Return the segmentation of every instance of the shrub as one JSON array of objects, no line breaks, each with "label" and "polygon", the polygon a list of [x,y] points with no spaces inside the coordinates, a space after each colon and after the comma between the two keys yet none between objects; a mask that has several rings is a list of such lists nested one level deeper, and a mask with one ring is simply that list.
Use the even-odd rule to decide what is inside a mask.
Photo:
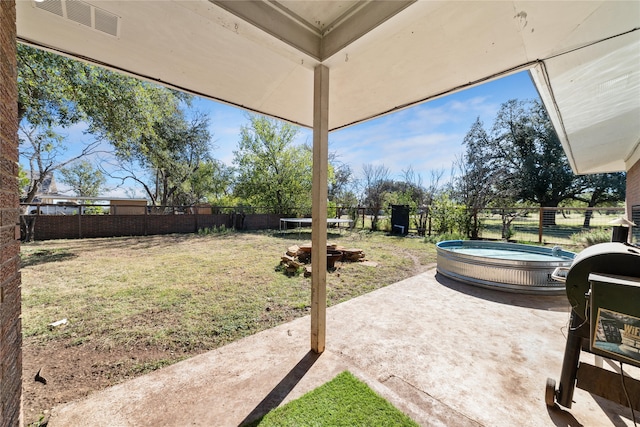
[{"label": "shrub", "polygon": [[228,228],[223,225],[219,225],[221,226],[215,226],[211,228],[207,227],[198,229],[198,235],[207,236],[205,235],[218,234],[220,235],[227,234],[233,231],[232,229]]},{"label": "shrub", "polygon": [[424,240],[426,243],[430,243],[434,244],[440,242],[440,241],[451,240],[462,240],[466,239],[466,236],[460,233],[444,233],[442,234],[434,235],[430,236],[426,236]]},{"label": "shrub", "polygon": [[504,239],[508,240],[512,238],[514,236],[515,232],[512,227],[510,225],[503,230]]},{"label": "shrub", "polygon": [[438,197],[434,200],[431,211],[431,215],[433,223],[433,229],[440,234],[462,232],[468,231],[468,219],[466,213],[466,209],[464,206],[456,204],[450,197],[445,194]]},{"label": "shrub", "polygon": [[599,228],[597,229],[588,230],[577,233],[570,236],[571,240],[578,246],[586,247],[594,245],[599,243],[603,243],[611,241],[611,231],[608,229]]}]

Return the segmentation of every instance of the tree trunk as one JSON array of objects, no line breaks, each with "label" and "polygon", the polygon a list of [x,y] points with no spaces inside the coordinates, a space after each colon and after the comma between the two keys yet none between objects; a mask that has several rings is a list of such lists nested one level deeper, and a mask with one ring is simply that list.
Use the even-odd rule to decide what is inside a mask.
[{"label": "tree trunk", "polygon": [[[542,225],[543,227],[550,226],[554,226],[556,225],[556,221],[557,209],[554,209],[550,210],[543,210]],[[557,208],[557,204],[553,205],[548,207],[554,208]]]},{"label": "tree trunk", "polygon": [[478,239],[479,235],[479,225],[478,216],[477,212],[474,212],[472,216],[473,223],[471,231],[471,238],[474,239]]},{"label": "tree trunk", "polygon": [[378,215],[377,210],[373,215],[372,217],[371,230],[372,231],[378,231]]},{"label": "tree trunk", "polygon": [[585,212],[585,216],[583,224],[583,228],[589,228],[590,226],[590,221],[592,217],[593,213],[593,211],[591,210],[586,210]]},{"label": "tree trunk", "polygon": [[509,230],[512,220],[509,218],[508,213],[505,212],[505,210],[501,210],[502,229],[501,234],[501,238],[507,240],[511,237],[511,234]]},{"label": "tree trunk", "polygon": [[372,216],[371,231],[378,231],[379,225],[379,212],[381,208],[382,207],[376,206],[374,206],[370,208],[372,212]]},{"label": "tree trunk", "polygon": [[[589,228],[590,226],[590,221],[593,215],[593,211],[591,210],[586,210],[585,213],[585,218],[583,224],[583,228]],[[601,195],[602,192],[597,192],[597,191],[592,194],[587,207],[591,208],[595,207],[596,201]]]},{"label": "tree trunk", "polygon": [[25,242],[30,242],[34,241],[35,235],[35,228],[36,216],[26,215],[21,215],[22,224],[21,229],[21,240]]},{"label": "tree trunk", "polygon": [[21,202],[25,204],[23,208],[23,213],[28,215],[28,211],[29,205],[34,199],[37,193],[44,178],[43,178],[41,174],[40,178],[32,179],[26,198]]}]

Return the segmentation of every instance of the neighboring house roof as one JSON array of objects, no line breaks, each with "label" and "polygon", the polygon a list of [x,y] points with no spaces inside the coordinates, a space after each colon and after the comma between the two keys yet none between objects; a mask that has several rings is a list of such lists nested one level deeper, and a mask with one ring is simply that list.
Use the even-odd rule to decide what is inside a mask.
[{"label": "neighboring house roof", "polygon": [[48,173],[44,178],[40,184],[39,193],[37,194],[57,194],[58,192],[56,181],[53,173]]},{"label": "neighboring house roof", "polygon": [[307,126],[313,126],[314,70],[319,63],[329,68],[328,130],[335,130],[517,71],[529,69],[559,135],[573,169],[577,174],[625,170],[640,160],[640,30],[640,2],[607,0],[574,2],[506,1],[300,1],[278,0],[248,1],[81,1],[51,0],[44,2],[16,1],[18,40],[217,100]]},{"label": "neighboring house roof", "polygon": [[[37,197],[44,195],[50,196],[53,195],[59,195],[56,182],[55,177],[51,171],[45,175],[43,180],[40,182],[36,196]],[[39,174],[36,172],[27,171],[27,176],[29,176],[32,181],[39,179]]]}]

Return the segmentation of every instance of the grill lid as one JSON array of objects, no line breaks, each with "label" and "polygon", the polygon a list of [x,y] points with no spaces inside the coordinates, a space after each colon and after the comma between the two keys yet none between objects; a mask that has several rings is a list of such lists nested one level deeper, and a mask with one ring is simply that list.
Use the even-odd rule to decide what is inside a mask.
[{"label": "grill lid", "polygon": [[566,291],[567,297],[575,313],[585,321],[587,317],[586,310],[587,301],[584,295],[590,290],[589,274],[593,273],[617,275],[621,276],[640,277],[640,248],[625,243],[612,242],[594,245],[579,253],[575,258],[566,276]]}]

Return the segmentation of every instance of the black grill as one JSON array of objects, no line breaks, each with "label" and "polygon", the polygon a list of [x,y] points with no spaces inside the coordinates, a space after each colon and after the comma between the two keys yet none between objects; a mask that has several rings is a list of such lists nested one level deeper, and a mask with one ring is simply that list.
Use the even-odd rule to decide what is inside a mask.
[{"label": "black grill", "polygon": [[[552,277],[565,282],[566,294],[572,309],[559,387],[552,378],[547,380],[545,399],[547,405],[554,406],[556,401],[567,408],[571,407],[575,386],[640,411],[640,381],[627,377],[623,383],[617,373],[580,362],[580,351],[592,352],[618,362],[622,371],[622,362],[640,367],[640,349],[636,348],[638,341],[636,334],[640,329],[640,248],[626,243],[611,242],[591,246],[577,255],[568,270],[561,274],[557,270]],[[626,384],[624,390],[620,384]]]},{"label": "black grill", "polygon": [[589,315],[585,315],[588,300],[586,296],[590,289],[589,275],[592,273],[634,277],[640,278],[640,248],[628,244],[611,242],[595,245],[585,249],[575,257],[566,275],[565,284],[567,297],[572,307],[572,311],[583,320],[587,320]]}]

